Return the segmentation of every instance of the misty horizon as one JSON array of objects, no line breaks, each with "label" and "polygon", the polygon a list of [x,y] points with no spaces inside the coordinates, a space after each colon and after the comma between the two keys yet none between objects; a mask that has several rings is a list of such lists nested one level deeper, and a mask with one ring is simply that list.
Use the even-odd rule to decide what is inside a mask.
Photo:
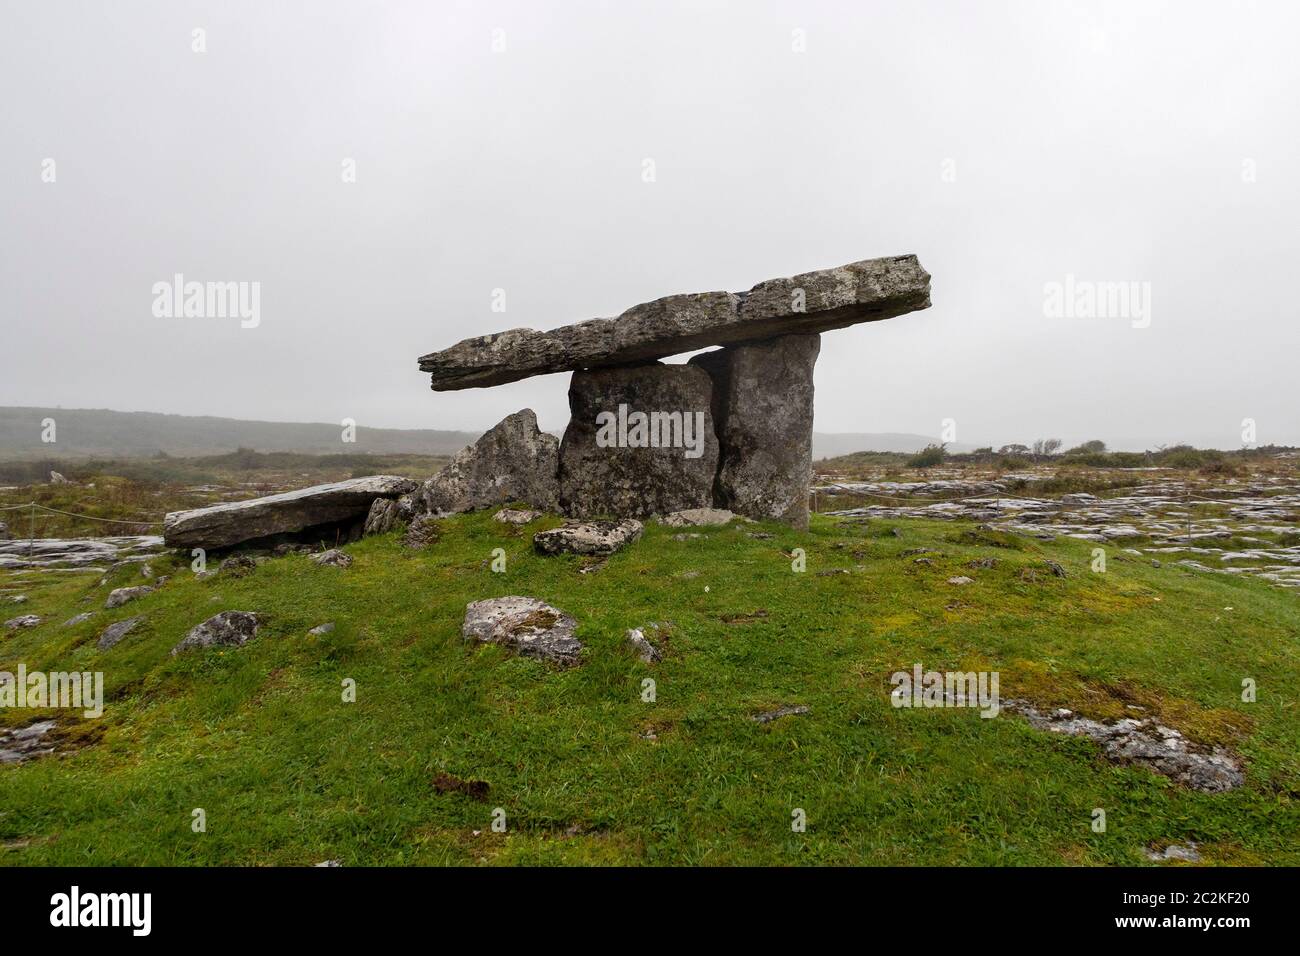
[{"label": "misty horizon", "polygon": [[[4,348],[0,350],[0,405],[133,409],[280,422],[358,421],[379,427],[481,430],[527,406],[553,431],[567,420],[567,376],[546,376],[489,389],[432,393],[416,357],[469,337],[519,327],[550,329],[675,293],[747,289],[759,281],[876,256],[916,253],[933,278],[932,309],[829,333],[815,371],[817,432],[940,434],[951,419],[960,445],[1100,438],[1116,448],[1180,443],[1237,449],[1249,419],[1261,444],[1300,444],[1300,425],[1285,389],[1300,330],[1272,286],[1296,258],[1298,128],[1287,122],[1300,70],[1289,49],[1300,12],[1284,4],[1255,4],[1228,17],[1207,4],[979,5],[939,2],[855,9],[783,3],[672,5],[462,7],[144,3],[123,7],[16,5],[0,43],[7,148],[0,160]],[[258,316],[187,317],[155,290],[175,277],[256,288]]]}]

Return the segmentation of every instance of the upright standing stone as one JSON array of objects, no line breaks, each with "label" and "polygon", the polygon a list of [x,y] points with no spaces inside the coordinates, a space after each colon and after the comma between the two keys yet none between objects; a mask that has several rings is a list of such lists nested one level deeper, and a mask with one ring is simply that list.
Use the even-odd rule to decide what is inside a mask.
[{"label": "upright standing stone", "polygon": [[701,369],[686,365],[649,364],[574,372],[569,393],[571,417],[560,448],[560,503],[562,512],[575,517],[643,517],[711,506],[719,450],[712,419],[710,377]]},{"label": "upright standing stone", "polygon": [[809,521],[808,501],[812,459],[811,446],[813,419],[813,369],[821,347],[819,334],[800,334],[720,349],[693,357],[689,363],[707,370],[713,381],[713,415],[720,443],[720,460],[715,488],[716,506],[753,518],[778,520],[805,530]]}]

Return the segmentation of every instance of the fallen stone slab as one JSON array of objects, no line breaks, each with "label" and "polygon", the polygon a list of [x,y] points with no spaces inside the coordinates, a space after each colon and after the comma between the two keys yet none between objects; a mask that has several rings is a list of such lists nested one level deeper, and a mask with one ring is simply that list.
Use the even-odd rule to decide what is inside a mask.
[{"label": "fallen stone slab", "polygon": [[101,651],[109,650],[119,642],[145,618],[141,617],[134,617],[109,625],[102,633],[97,642],[97,648]]},{"label": "fallen stone slab", "polygon": [[814,367],[820,351],[820,336],[816,334],[786,335],[766,341],[729,347],[693,356],[689,364],[706,369],[713,382],[713,417],[720,448],[715,504],[751,518],[777,520],[804,531],[808,528],[812,457]]},{"label": "fallen stone slab", "polygon": [[565,514],[575,517],[642,517],[713,506],[719,448],[712,421],[710,376],[701,369],[688,365],[649,364],[574,372],[569,389],[570,419],[559,451],[559,508]]},{"label": "fallen stone slab", "polygon": [[576,621],[568,614],[535,598],[523,596],[509,596],[469,603],[462,627],[463,639],[503,645],[521,655],[565,665],[579,664],[582,645],[575,637]]},{"label": "fallen stone slab", "polygon": [[616,318],[594,319],[546,332],[523,328],[466,339],[450,348],[420,357],[419,369],[430,374],[434,391],[490,386],[548,373],[648,361],[708,347],[802,333],[816,333],[929,308],[929,276],[913,254],[859,261],[839,267],[761,282],[746,293],[713,292],[673,295],[630,308]]},{"label": "fallen stone slab", "polygon": [[540,554],[555,555],[563,553],[604,556],[612,554],[640,538],[643,532],[643,524],[631,518],[619,521],[571,521],[559,528],[538,532],[534,537],[534,547]]},{"label": "fallen stone slab", "polygon": [[175,656],[184,651],[215,646],[229,646],[236,647],[244,645],[256,635],[261,622],[259,615],[253,612],[237,611],[223,611],[213,616],[190,630],[186,636],[171,650],[171,655]]},{"label": "fallen stone slab", "polygon": [[320,527],[363,522],[376,498],[395,498],[414,491],[418,486],[413,480],[397,476],[378,475],[315,486],[251,500],[220,504],[198,509],[166,514],[164,521],[164,541],[168,547],[220,549],[282,534],[296,534]]},{"label": "fallen stone slab", "polygon": [[524,502],[541,509],[556,510],[558,501],[559,443],[556,437],[540,430],[533,409],[524,409],[507,417],[456,456],[444,469],[424,483],[413,497],[417,509],[436,515],[454,514],[516,502]]},{"label": "fallen stone slab", "polygon": [[660,523],[668,527],[711,527],[724,526],[736,518],[735,514],[728,510],[716,508],[698,508],[669,513],[661,519]]}]

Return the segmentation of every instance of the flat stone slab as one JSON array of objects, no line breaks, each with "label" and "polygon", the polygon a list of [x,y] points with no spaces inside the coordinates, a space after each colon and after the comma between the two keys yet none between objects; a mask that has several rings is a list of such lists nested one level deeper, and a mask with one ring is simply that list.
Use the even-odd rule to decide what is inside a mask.
[{"label": "flat stone slab", "polygon": [[467,605],[462,631],[465,640],[501,644],[524,656],[570,665],[579,663],[582,645],[575,637],[576,623],[574,618],[560,610],[535,598],[523,596],[508,596],[474,602]]},{"label": "flat stone slab", "polygon": [[378,475],[325,484],[241,502],[226,503],[188,511],[167,513],[164,520],[164,542],[169,547],[219,549],[278,534],[300,532],[319,525],[364,520],[376,498],[394,498],[414,491],[419,483],[399,476]]},{"label": "flat stone slab", "polygon": [[745,293],[715,292],[674,295],[633,307],[615,318],[598,318],[546,332],[523,328],[467,339],[447,349],[420,357],[419,369],[430,374],[434,391],[492,386],[542,374],[648,361],[712,346],[762,340],[797,333],[816,333],[920,310],[930,307],[930,276],[912,255],[863,260],[835,268],[764,281]]}]

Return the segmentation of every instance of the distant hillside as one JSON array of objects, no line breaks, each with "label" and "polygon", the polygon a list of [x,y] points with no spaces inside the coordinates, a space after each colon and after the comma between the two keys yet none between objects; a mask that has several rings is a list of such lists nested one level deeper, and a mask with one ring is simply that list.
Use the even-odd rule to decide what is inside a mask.
[{"label": "distant hillside", "polygon": [[[341,426],[328,423],[290,423],[251,421],[207,416],[189,416],[144,412],[123,412],[104,409],[65,409],[30,407],[0,407],[0,460],[103,457],[125,458],[154,456],[160,451],[172,456],[187,457],[225,454],[244,447],[259,452],[291,452],[305,454],[398,454],[451,455],[477,439],[481,432],[472,431],[387,429],[358,426],[354,445],[340,442]],[[813,433],[813,458],[820,459],[863,451],[914,452],[935,441],[935,437],[904,433]],[[57,421],[56,443],[41,442],[41,421],[49,416]],[[955,443],[948,450],[958,452],[972,450],[973,446]]]},{"label": "distant hillside", "polygon": [[[111,457],[149,457],[161,452],[174,456],[221,455],[244,447],[261,452],[294,452],[306,454],[402,454],[451,455],[479,437],[477,432],[430,430],[401,430],[357,426],[355,444],[341,442],[341,425],[324,423],[285,423],[95,409],[62,409],[27,407],[0,407],[0,459]],[[56,420],[56,443],[43,443],[41,421],[48,417]]]}]

